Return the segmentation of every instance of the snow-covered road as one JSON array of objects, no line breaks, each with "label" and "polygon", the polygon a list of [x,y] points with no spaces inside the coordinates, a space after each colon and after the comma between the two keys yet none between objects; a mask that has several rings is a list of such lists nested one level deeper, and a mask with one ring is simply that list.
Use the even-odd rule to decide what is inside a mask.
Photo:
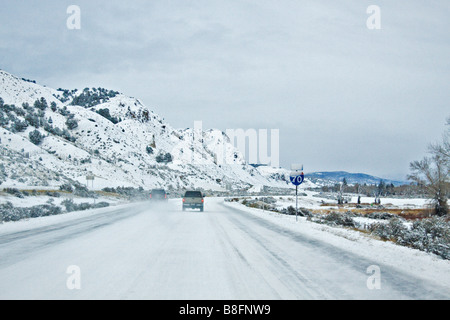
[{"label": "snow-covered road", "polygon": [[[387,263],[377,255],[372,258],[358,253],[353,246],[346,247],[334,245],[331,237],[318,237],[289,228],[236,207],[225,205],[222,199],[206,198],[205,212],[190,211],[182,212],[180,200],[172,200],[165,206],[152,206],[147,203],[120,206],[4,225],[0,225],[0,299],[189,299],[215,300],[222,299],[242,300],[305,299],[450,299],[449,278],[449,273],[444,273],[448,262],[436,261],[444,272],[431,279],[415,275]],[[368,268],[376,273],[367,273]]]}]

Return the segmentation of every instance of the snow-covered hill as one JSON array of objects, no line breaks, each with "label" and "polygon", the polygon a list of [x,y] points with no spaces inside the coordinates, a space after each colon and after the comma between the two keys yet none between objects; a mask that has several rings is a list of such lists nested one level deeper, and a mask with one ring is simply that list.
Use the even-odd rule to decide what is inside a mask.
[{"label": "snow-covered hill", "polygon": [[86,176],[95,176],[93,187],[97,189],[122,186],[141,187],[148,189],[159,187],[175,190],[190,188],[201,188],[207,190],[223,190],[227,188],[246,189],[264,186],[279,187],[288,187],[288,177],[274,173],[283,169],[256,168],[247,164],[243,156],[230,142],[229,138],[219,130],[200,131],[192,129],[176,129],[136,99],[117,92],[99,88],[79,90],[68,90],[47,88],[28,80],[21,79],[0,69],[0,145],[6,157],[2,157],[3,173],[0,177],[2,187],[16,187],[55,186],[72,181],[86,184]]}]

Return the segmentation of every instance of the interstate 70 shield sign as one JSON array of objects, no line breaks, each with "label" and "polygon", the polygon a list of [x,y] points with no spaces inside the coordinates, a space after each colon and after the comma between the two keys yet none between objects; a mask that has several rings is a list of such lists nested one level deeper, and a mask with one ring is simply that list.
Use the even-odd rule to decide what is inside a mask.
[{"label": "interstate 70 shield sign", "polygon": [[290,181],[296,186],[298,186],[303,183],[304,179],[304,174],[303,172],[295,171],[290,173]]}]

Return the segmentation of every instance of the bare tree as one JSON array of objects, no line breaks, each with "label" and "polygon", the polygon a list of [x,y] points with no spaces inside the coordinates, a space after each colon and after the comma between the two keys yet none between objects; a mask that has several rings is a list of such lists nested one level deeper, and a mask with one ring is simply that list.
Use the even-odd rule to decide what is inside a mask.
[{"label": "bare tree", "polygon": [[[407,178],[417,183],[418,185],[423,186],[427,194],[434,200],[435,214],[439,216],[443,216],[448,214],[448,210],[447,199],[450,185],[449,176],[450,171],[449,164],[450,164],[449,157],[449,141],[450,131],[447,129],[442,142],[437,144],[430,144],[428,152],[431,155],[421,160],[411,162],[410,167],[411,173]],[[447,120],[447,125],[450,126],[450,117]]]},{"label": "bare tree", "polygon": [[441,155],[443,159],[446,163],[447,167],[449,166],[450,158],[450,117],[449,117],[446,124],[448,127],[446,131],[443,136],[442,142],[441,143],[431,144],[429,148],[431,153]]},{"label": "bare tree", "polygon": [[362,186],[358,183],[357,183],[354,185],[354,189],[357,194],[357,204],[361,204],[361,198]]},{"label": "bare tree", "polygon": [[343,204],[344,202],[344,195],[345,189],[347,186],[348,185],[346,180],[344,176],[342,183],[339,185],[338,198],[338,204]]}]

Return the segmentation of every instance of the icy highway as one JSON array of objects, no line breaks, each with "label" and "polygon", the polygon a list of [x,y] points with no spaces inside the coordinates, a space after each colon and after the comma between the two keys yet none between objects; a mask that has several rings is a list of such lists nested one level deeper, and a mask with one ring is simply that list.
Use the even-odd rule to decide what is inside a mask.
[{"label": "icy highway", "polygon": [[[222,199],[206,198],[205,212],[181,211],[181,200],[172,200],[165,206],[153,206],[148,203],[117,206],[80,214],[68,214],[58,218],[52,217],[38,223],[24,222],[27,228],[7,229],[0,225],[0,299],[140,299],[201,300],[350,299],[450,299],[450,288],[436,281],[429,281],[377,260],[364,257],[352,251],[289,229],[234,207],[227,206]],[[370,266],[376,266],[374,274],[366,272]],[[371,279],[378,269],[380,273],[378,279]]]}]

